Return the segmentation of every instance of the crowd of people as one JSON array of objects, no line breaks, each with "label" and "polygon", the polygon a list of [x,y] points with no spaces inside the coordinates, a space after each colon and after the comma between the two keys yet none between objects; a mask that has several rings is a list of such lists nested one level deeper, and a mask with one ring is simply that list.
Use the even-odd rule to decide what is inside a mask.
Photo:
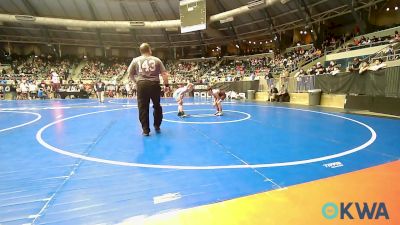
[{"label": "crowd of people", "polygon": [[346,51],[363,48],[374,46],[382,45],[384,44],[388,44],[400,42],[400,36],[398,32],[399,31],[395,31],[393,35],[382,36],[378,37],[374,36],[370,37],[362,36],[359,38],[355,38],[351,41],[353,42],[342,46],[341,52]]},{"label": "crowd of people", "polygon": [[[305,70],[302,65],[321,57],[327,47],[336,48],[341,47],[348,50],[349,46],[360,46],[383,42],[392,44],[385,50],[384,56],[389,60],[398,59],[400,54],[395,54],[394,43],[400,42],[400,34],[396,31],[393,36],[380,38],[365,38],[355,39],[351,45],[343,45],[347,38],[329,37],[324,43],[322,49],[316,48],[312,46],[295,46],[289,51],[282,53],[277,52],[269,54],[267,53],[256,56],[242,57],[228,57],[220,59],[215,58],[192,60],[167,61],[166,66],[170,72],[170,84],[195,83],[212,84],[218,82],[225,82],[245,80],[254,80],[264,78],[270,91],[278,86],[287,90],[289,78],[296,80],[296,91],[300,92],[312,88],[314,83],[314,75],[335,75],[344,71],[345,65],[339,65],[333,60],[327,66],[320,62]],[[109,58],[94,58],[81,60],[73,57],[58,58],[44,55],[38,56],[32,55],[28,56],[13,56],[8,65],[2,65],[0,80],[0,97],[4,97],[4,84],[11,79],[11,90],[16,93],[13,98],[17,99],[48,98],[57,97],[55,93],[61,88],[55,84],[67,84],[77,90],[83,90],[93,94],[93,85],[100,80],[106,81],[105,93],[107,97],[135,97],[136,88],[130,83],[121,79],[125,77],[130,59],[125,59],[113,57]],[[354,58],[352,64],[347,67],[345,71],[357,72],[361,74],[368,70],[377,70],[386,67],[384,59],[380,58],[369,64],[365,59]],[[77,84],[70,79],[71,73],[78,65],[82,66],[78,76]],[[293,77],[289,77],[293,71],[297,71]],[[78,84],[84,86],[78,88]],[[85,81],[85,86],[81,81]]]},{"label": "crowd of people", "polygon": [[43,81],[38,81],[34,79],[23,79],[19,80],[15,79],[10,81],[7,86],[6,79],[2,78],[0,80],[0,99],[5,99],[5,92],[9,92],[11,96],[11,100],[24,100],[41,99],[54,98],[49,94],[54,92],[52,86]]},{"label": "crowd of people", "polygon": [[14,79],[18,79],[29,76],[32,79],[45,79],[51,69],[56,70],[59,75],[63,78],[61,79],[67,80],[71,73],[72,68],[77,65],[77,59],[68,57],[64,58],[57,58],[50,55],[43,55],[37,56],[33,55],[27,56],[21,56],[17,55],[12,57],[6,65],[2,67],[1,76],[10,80]]},{"label": "crowd of people", "polygon": [[126,73],[127,67],[129,60],[113,57],[111,58],[98,58],[90,59],[86,60],[85,64],[82,68],[80,72],[80,80],[95,80],[99,79],[110,80],[118,80],[122,78]]}]

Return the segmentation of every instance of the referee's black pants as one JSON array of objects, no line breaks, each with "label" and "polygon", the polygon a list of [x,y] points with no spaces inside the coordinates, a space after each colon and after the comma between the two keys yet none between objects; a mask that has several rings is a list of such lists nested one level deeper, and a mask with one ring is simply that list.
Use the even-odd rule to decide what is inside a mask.
[{"label": "referee's black pants", "polygon": [[163,116],[162,109],[160,102],[161,88],[159,82],[142,80],[143,81],[138,81],[137,86],[137,95],[139,114],[139,119],[141,123],[142,127],[144,133],[150,133],[149,120],[149,110],[150,98],[152,102],[154,111],[153,113],[154,119],[154,127],[160,127],[162,120]]}]

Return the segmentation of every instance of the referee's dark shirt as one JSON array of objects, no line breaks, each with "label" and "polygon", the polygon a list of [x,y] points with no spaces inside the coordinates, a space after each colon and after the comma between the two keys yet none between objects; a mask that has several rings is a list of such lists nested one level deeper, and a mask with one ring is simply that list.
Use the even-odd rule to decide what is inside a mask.
[{"label": "referee's dark shirt", "polygon": [[105,84],[103,82],[99,82],[95,84],[96,90],[98,92],[106,91],[105,90]]}]

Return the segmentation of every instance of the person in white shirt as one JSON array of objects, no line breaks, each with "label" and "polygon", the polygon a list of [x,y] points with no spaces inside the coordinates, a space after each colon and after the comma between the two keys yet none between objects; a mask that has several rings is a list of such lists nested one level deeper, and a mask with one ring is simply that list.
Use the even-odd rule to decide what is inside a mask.
[{"label": "person in white shirt", "polygon": [[188,93],[193,90],[193,85],[192,83],[188,83],[186,86],[179,88],[173,92],[173,98],[177,101],[178,105],[178,116],[180,117],[184,117],[187,115],[184,113],[183,106],[183,99],[186,93]]},{"label": "person in white shirt", "polygon": [[26,84],[26,80],[22,80],[22,81],[19,85],[20,90],[21,94],[21,99],[26,100],[24,99],[28,99],[28,95],[29,87],[27,83]]},{"label": "person in white shirt", "polygon": [[334,61],[331,61],[328,67],[326,68],[326,72],[332,75],[335,75],[339,73],[340,71],[338,67]]},{"label": "person in white shirt", "polygon": [[376,60],[375,61],[375,62],[369,66],[368,70],[375,71],[382,69],[387,67],[386,63],[384,63],[382,59],[378,59]]},{"label": "person in white shirt", "polygon": [[289,80],[289,71],[285,68],[280,75],[280,83],[283,84],[287,84]]},{"label": "person in white shirt", "polygon": [[36,86],[34,81],[32,81],[31,83],[30,81],[29,87],[30,99],[34,99],[36,98],[37,86]]},{"label": "person in white shirt", "polygon": [[51,73],[52,89],[54,93],[54,97],[56,97],[57,93],[59,90],[61,86],[60,82],[60,78],[58,74],[56,73],[54,69],[53,70],[52,68]]},{"label": "person in white shirt", "polygon": [[296,92],[300,92],[303,89],[304,85],[304,81],[305,71],[302,69],[300,69],[294,76],[296,80]]}]

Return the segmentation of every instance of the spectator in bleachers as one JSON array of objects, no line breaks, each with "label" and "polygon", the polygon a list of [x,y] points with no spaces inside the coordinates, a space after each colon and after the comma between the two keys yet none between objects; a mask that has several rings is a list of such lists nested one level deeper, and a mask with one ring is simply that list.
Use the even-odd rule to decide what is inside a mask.
[{"label": "spectator in bleachers", "polygon": [[37,94],[37,86],[35,80],[33,80],[29,82],[29,99],[35,99]]},{"label": "spectator in bleachers", "polygon": [[274,78],[271,72],[270,68],[267,67],[265,70],[265,76],[264,76],[267,82],[268,88],[271,88],[274,83]]},{"label": "spectator in bleachers", "polygon": [[95,58],[88,60],[86,65],[81,69],[80,79],[91,80],[101,79],[106,80],[110,80],[114,79],[117,80],[121,78],[126,74],[127,66],[127,60],[120,58]]},{"label": "spectator in bleachers", "polygon": [[329,65],[326,69],[326,72],[332,75],[335,75],[340,72],[339,68],[338,67],[334,61],[331,61]]},{"label": "spectator in bleachers", "polygon": [[16,79],[14,78],[15,79],[11,81],[10,88],[11,100],[16,100],[17,98],[17,87],[18,83]]},{"label": "spectator in bleachers", "polygon": [[317,62],[317,65],[315,69],[316,75],[321,75],[326,73],[326,71],[324,67],[322,66],[321,62]]},{"label": "spectator in bleachers", "polygon": [[85,90],[85,89],[84,85],[82,81],[79,81],[79,83],[78,87],[80,92],[86,91]]},{"label": "spectator in bleachers", "polygon": [[280,102],[289,102],[290,98],[289,93],[285,85],[282,85],[277,96],[277,101]]},{"label": "spectator in bleachers", "polygon": [[316,49],[314,53],[312,54],[315,56],[319,58],[322,54],[322,50],[320,49]]},{"label": "spectator in bleachers", "polygon": [[14,70],[14,74],[19,74],[19,71],[17,67],[15,67]]},{"label": "spectator in bleachers", "polygon": [[395,33],[391,41],[392,42],[400,42],[400,35],[398,31],[395,31]]},{"label": "spectator in bleachers", "polygon": [[302,69],[300,69],[294,76],[294,77],[296,80],[296,92],[301,92],[304,88],[305,76],[306,74],[304,70]]},{"label": "spectator in bleachers", "polygon": [[287,85],[289,81],[289,71],[285,68],[280,75],[280,84]]},{"label": "spectator in bleachers", "polygon": [[20,84],[19,83],[20,95],[20,99],[23,100],[27,100],[28,98],[28,94],[29,88],[28,84],[27,84],[25,79],[24,78]]},{"label": "spectator in bleachers", "polygon": [[317,71],[316,72],[316,67],[314,64],[312,67],[307,70],[307,74],[310,75],[316,75]]},{"label": "spectator in bleachers", "polygon": [[278,93],[279,93],[277,88],[273,85],[271,85],[271,89],[269,91],[268,101],[272,102],[277,101],[277,97]]},{"label": "spectator in bleachers", "polygon": [[38,90],[37,94],[38,98],[42,100],[46,98],[46,94],[44,89],[43,89],[41,86]]},{"label": "spectator in bleachers", "polygon": [[330,61],[330,62],[327,68],[326,67],[326,71],[327,73],[331,73],[337,65],[336,64],[334,61]]},{"label": "spectator in bleachers", "polygon": [[355,58],[354,57],[353,62],[349,69],[350,72],[359,72],[361,62],[360,62],[359,58]]},{"label": "spectator in bleachers", "polygon": [[361,74],[368,70],[369,69],[369,65],[367,61],[364,61],[360,63],[359,70],[359,74]]},{"label": "spectator in bleachers", "polygon": [[375,71],[382,69],[387,67],[386,62],[385,64],[381,58],[376,60],[375,61],[375,62],[370,65],[368,69],[368,70]]},{"label": "spectator in bleachers", "polygon": [[[276,52],[274,56],[247,57],[226,59],[226,63],[216,60],[200,59],[197,61],[188,62],[178,61],[171,61],[166,64],[171,71],[171,80],[176,83],[196,82],[203,83],[215,83],[221,81],[225,81],[240,80],[244,78],[252,80],[257,77],[263,74],[268,84],[268,89],[270,89],[274,83],[273,75],[279,75],[282,84],[287,86],[289,73],[294,71],[304,63],[312,61],[323,54],[322,50],[308,45],[295,48],[290,52],[282,53]],[[15,76],[19,81],[24,76],[23,72],[36,80],[41,80],[40,74],[48,77],[48,71],[53,68],[60,78],[68,78],[70,71],[74,61],[68,58],[62,59],[42,55],[37,57],[31,56],[17,56],[10,62],[10,66],[3,67],[1,72],[7,75],[7,80],[12,80]],[[115,84],[121,84],[122,77],[126,70],[126,62],[120,58],[96,58],[87,60],[81,72],[81,78],[96,80],[100,77],[105,78],[102,80],[114,80]],[[374,42],[394,40],[400,41],[399,33],[396,31],[394,36],[386,37],[379,37],[379,35],[370,38],[362,37],[358,40],[354,40],[360,48],[364,45],[369,48]],[[339,67],[330,65],[325,69],[321,63],[307,71],[308,74],[313,75],[328,73],[333,75],[339,73]],[[325,46],[331,46],[336,49],[342,42],[342,36],[334,36],[328,33],[328,37],[324,43]],[[294,76],[297,83],[297,91],[301,90],[302,83],[307,84],[313,83],[312,78],[304,77],[304,79]],[[389,47],[385,55],[390,60],[393,56],[395,52],[393,47]],[[361,62],[351,65],[350,71],[362,72],[359,70]],[[378,64],[374,63],[371,68],[376,70]],[[123,89],[117,89],[115,92],[120,93]],[[132,96],[132,87],[130,87]],[[13,69],[16,74],[13,74]]]},{"label": "spectator in bleachers", "polygon": [[398,59],[398,54],[396,57],[394,47],[395,44],[391,44],[386,51],[385,54],[386,55],[388,60],[394,60]]}]

